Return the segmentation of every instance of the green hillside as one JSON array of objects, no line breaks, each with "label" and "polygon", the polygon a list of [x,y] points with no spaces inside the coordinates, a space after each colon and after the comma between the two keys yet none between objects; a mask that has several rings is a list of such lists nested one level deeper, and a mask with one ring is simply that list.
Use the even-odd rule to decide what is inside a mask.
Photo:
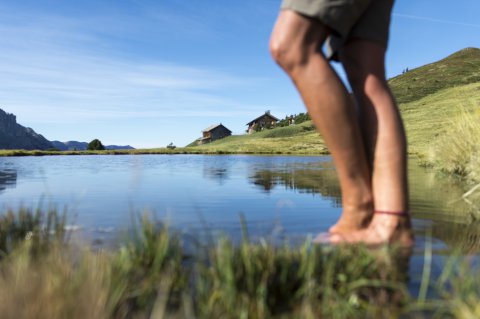
[{"label": "green hillside", "polygon": [[480,49],[476,48],[466,48],[451,55],[441,60],[412,70],[389,80],[390,86],[399,104],[411,102],[444,89],[455,87],[472,83],[480,82]]},{"label": "green hillside", "polygon": [[278,153],[287,154],[327,154],[328,152],[322,139],[316,131],[311,121],[308,121],[301,124],[267,130],[249,135],[240,135],[232,136],[207,144],[188,148],[198,150],[209,153],[253,153],[274,154]]},{"label": "green hillside", "polygon": [[[457,52],[439,61],[412,70],[389,80],[390,85],[399,104],[400,110],[405,123],[411,153],[426,154],[432,146],[434,141],[443,135],[454,120],[459,115],[465,110],[477,109],[480,104],[480,48],[468,48]],[[314,130],[311,122],[307,122],[297,125],[274,129],[248,135],[232,136],[209,144],[186,148],[194,151],[240,153],[266,153],[321,154],[327,152],[324,142]]]},{"label": "green hillside", "polygon": [[410,153],[422,154],[426,155],[436,144],[438,139],[450,133],[450,129],[458,123],[464,115],[464,112],[472,112],[480,110],[480,80],[479,82],[461,86],[444,89],[435,93],[409,103],[401,104],[400,108],[406,129],[409,148]]}]

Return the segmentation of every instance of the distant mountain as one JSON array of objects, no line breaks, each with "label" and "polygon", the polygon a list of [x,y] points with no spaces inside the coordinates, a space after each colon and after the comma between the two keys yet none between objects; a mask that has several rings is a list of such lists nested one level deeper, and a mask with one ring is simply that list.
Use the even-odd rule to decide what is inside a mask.
[{"label": "distant mountain", "polygon": [[108,150],[122,150],[135,149],[135,148],[129,145],[124,146],[112,145],[108,145],[104,147]]},{"label": "distant mountain", "polygon": [[17,124],[15,115],[7,113],[0,108],[0,149],[14,149],[37,150],[45,150],[53,147],[52,143],[51,143],[41,135],[36,133],[33,129]]},{"label": "distant mountain", "polygon": [[[55,148],[61,151],[76,150],[80,151],[82,150],[86,150],[88,146],[88,143],[86,142],[71,141],[65,142],[55,141],[51,141],[51,142]],[[135,149],[132,146],[128,145],[124,146],[112,145],[108,145],[104,147],[109,150]]]},{"label": "distant mountain", "polygon": [[56,141],[51,141],[51,142],[55,148],[61,151],[74,150],[86,150],[88,145],[88,143],[84,142],[80,142],[74,141],[62,142],[58,141],[54,140]]}]

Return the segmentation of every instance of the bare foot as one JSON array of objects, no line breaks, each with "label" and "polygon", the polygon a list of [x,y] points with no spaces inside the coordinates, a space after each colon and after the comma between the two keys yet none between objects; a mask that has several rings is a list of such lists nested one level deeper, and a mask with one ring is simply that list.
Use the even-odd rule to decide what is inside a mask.
[{"label": "bare foot", "polygon": [[348,233],[344,232],[340,234],[336,233],[329,236],[329,242],[334,244],[349,243],[364,243],[372,246],[384,244],[397,244],[403,247],[410,247],[414,244],[414,239],[412,231],[410,218],[408,214],[402,215],[396,215],[379,213],[375,213],[370,225],[366,228]]},{"label": "bare foot", "polygon": [[352,232],[367,228],[372,218],[373,210],[371,204],[367,204],[360,208],[348,208],[344,207],[340,218],[335,225],[331,226],[329,230],[330,233],[336,233],[340,234]]}]

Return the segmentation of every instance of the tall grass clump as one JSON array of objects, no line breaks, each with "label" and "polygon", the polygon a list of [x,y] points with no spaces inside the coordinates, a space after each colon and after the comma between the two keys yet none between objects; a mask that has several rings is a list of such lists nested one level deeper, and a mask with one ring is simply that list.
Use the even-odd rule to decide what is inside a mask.
[{"label": "tall grass clump", "polygon": [[358,246],[326,250],[322,247],[314,247],[307,241],[300,249],[287,246],[277,247],[264,243],[254,244],[244,241],[238,248],[227,239],[222,239],[216,247],[212,247],[209,252],[208,263],[199,266],[196,281],[196,305],[199,318],[339,318],[376,317],[387,313],[393,316],[398,313],[399,306],[408,299],[401,283],[406,273],[400,274],[396,264],[378,255],[369,254],[366,248]]},{"label": "tall grass clump", "polygon": [[[458,175],[466,178],[472,181],[480,181],[480,110],[477,108],[471,111],[472,107],[459,107],[460,114],[452,119],[448,129],[445,133],[434,145],[432,150],[433,162],[441,169],[449,173]],[[474,103],[474,101],[469,102]]]},{"label": "tall grass clump", "polygon": [[111,318],[113,305],[110,301],[112,294],[109,288],[111,280],[110,260],[106,254],[94,254],[87,251],[83,253],[74,253],[61,246],[52,243],[50,249],[35,257],[31,253],[34,240],[30,240],[20,245],[7,257],[0,262],[0,317],[6,319],[25,319],[36,318],[40,319],[55,318],[68,318],[77,319],[90,318],[94,319]]},{"label": "tall grass clump", "polygon": [[480,109],[474,105],[479,102],[473,99],[466,101],[473,105],[462,106],[459,110],[460,114],[452,119],[449,127],[445,133],[434,144],[431,150],[432,159],[430,161],[434,166],[447,173],[455,175],[467,181],[472,187],[469,191],[464,194],[463,199],[474,207],[476,211],[480,211],[480,205],[478,205],[480,198],[479,190],[480,188],[480,173]]},{"label": "tall grass clump", "polygon": [[155,224],[145,217],[141,221],[139,225],[133,225],[129,237],[117,251],[93,251],[86,247],[77,247],[69,243],[65,236],[64,227],[65,215],[60,216],[55,210],[43,215],[39,210],[34,211],[22,209],[16,214],[9,210],[0,220],[0,237],[3,241],[3,257],[0,261],[0,318],[99,318],[168,318],[170,313],[176,313],[180,306],[180,295],[185,289],[185,281],[188,271],[181,267],[182,251],[178,237],[170,233],[164,224]]},{"label": "tall grass clump", "polygon": [[57,210],[53,209],[45,213],[41,209],[34,210],[22,208],[16,212],[9,210],[0,215],[0,247],[1,251],[0,266],[0,317],[8,319],[39,318],[107,318],[111,312],[109,309],[110,291],[106,288],[110,279],[109,260],[106,255],[102,254],[95,255],[88,252],[84,253],[80,251],[74,252],[68,248],[68,239],[65,231],[66,213],[60,214]]},{"label": "tall grass clump", "polygon": [[20,208],[17,213],[10,209],[0,216],[0,258],[10,254],[18,245],[23,244],[24,240],[28,240],[32,243],[29,246],[30,250],[37,254],[44,252],[50,248],[52,244],[59,242],[64,242],[66,239],[65,227],[66,217],[65,211],[62,215],[56,210],[49,210],[46,214],[40,209],[33,210],[26,208]]},{"label": "tall grass clump", "polygon": [[112,267],[114,284],[113,291],[118,293],[118,302],[115,310],[116,316],[124,318],[140,313],[146,315],[153,311],[160,314],[179,310],[183,290],[185,289],[188,273],[182,266],[183,252],[180,240],[177,234],[171,234],[167,226],[162,223],[153,223],[145,214],[140,220],[140,225],[134,223],[129,237],[116,254],[112,263]]}]

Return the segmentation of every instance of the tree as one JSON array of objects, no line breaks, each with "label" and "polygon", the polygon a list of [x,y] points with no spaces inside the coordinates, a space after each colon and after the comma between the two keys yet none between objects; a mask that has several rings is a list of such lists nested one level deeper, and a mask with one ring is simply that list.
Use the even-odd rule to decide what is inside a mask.
[{"label": "tree", "polygon": [[93,139],[88,145],[87,150],[105,150],[105,148],[103,144],[102,144],[100,140],[96,139]]}]

